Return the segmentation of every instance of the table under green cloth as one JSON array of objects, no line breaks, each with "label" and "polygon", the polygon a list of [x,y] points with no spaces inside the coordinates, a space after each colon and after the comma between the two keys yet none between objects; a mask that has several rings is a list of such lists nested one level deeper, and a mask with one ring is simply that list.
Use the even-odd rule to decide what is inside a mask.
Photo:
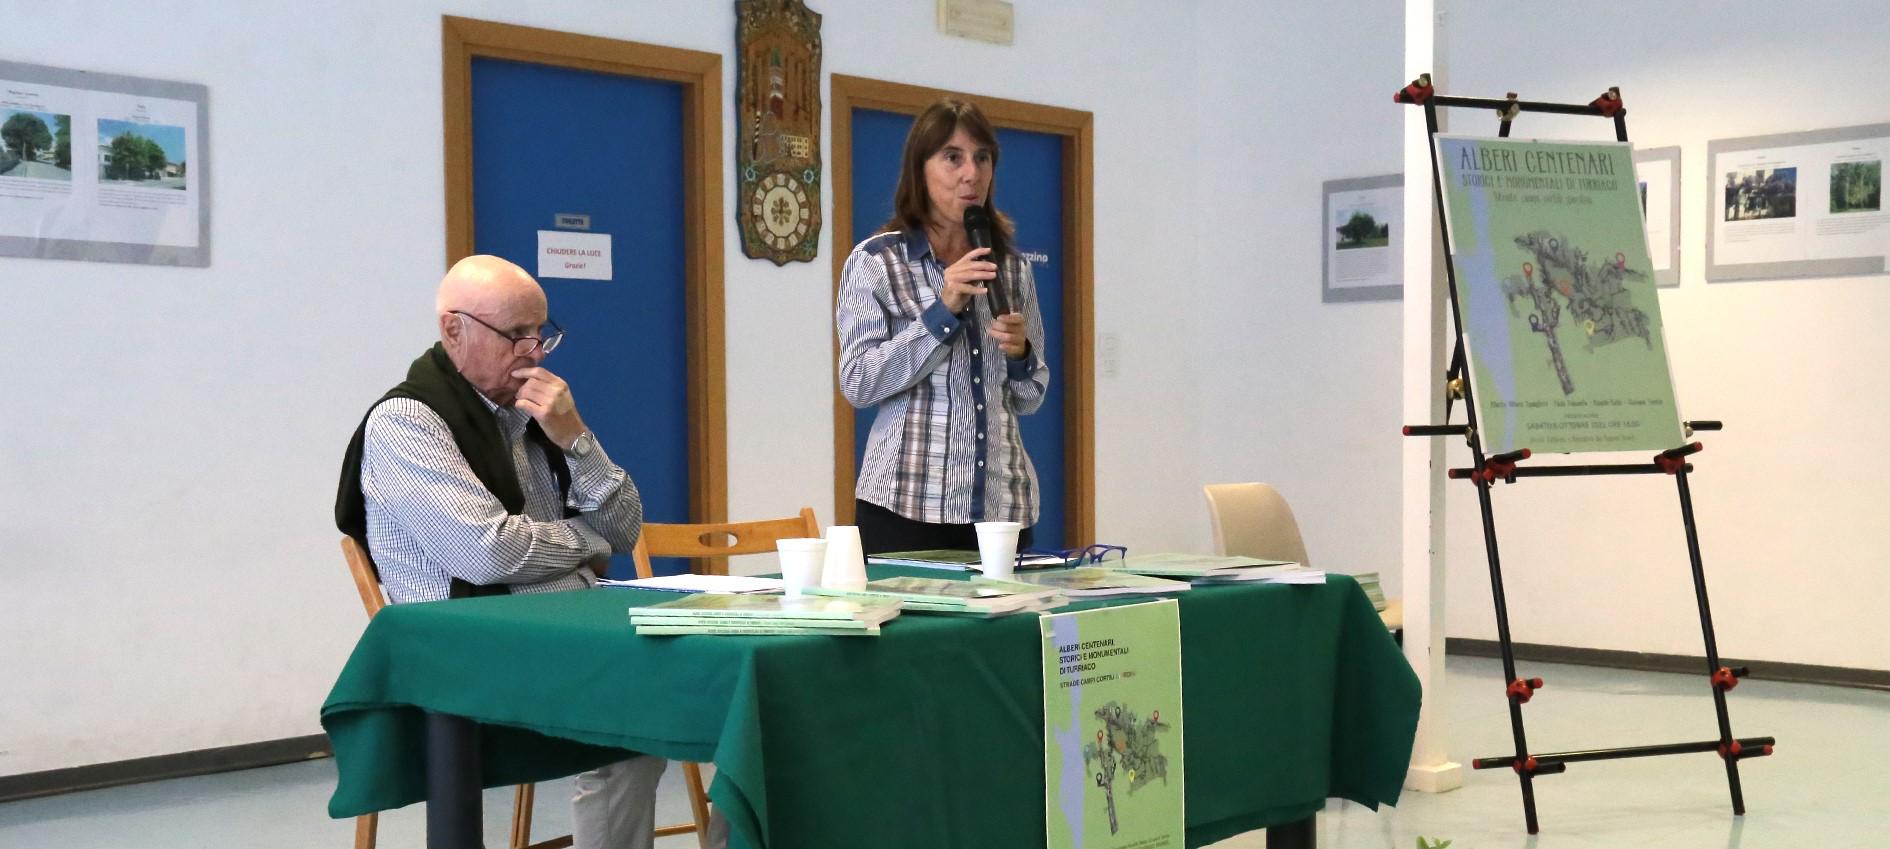
[{"label": "table under green cloth", "polygon": [[[340,773],[329,814],[344,818],[426,799],[426,711],[466,717],[478,723],[483,787],[559,778],[623,758],[626,750],[717,765],[709,796],[733,826],[732,844],[759,849],[1044,845],[1042,670],[1036,615],[974,619],[907,613],[886,624],[880,637],[637,636],[625,609],[668,600],[672,594],[620,589],[591,591],[478,598],[389,606],[373,618],[321,710]],[[1192,848],[1250,830],[1307,818],[1333,796],[1374,807],[1397,801],[1410,756],[1419,706],[1419,682],[1355,581],[1333,574],[1325,585],[1203,585],[1178,595],[1183,649],[1187,845]],[[1058,612],[1147,599],[1132,597],[1076,603]],[[873,567],[871,577],[940,572]]]}]

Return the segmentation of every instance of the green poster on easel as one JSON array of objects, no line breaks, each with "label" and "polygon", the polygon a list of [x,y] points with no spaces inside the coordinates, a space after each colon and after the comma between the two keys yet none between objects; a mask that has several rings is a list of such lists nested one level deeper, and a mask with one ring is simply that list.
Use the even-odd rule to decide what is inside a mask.
[{"label": "green poster on easel", "polygon": [[1183,727],[1178,605],[1172,599],[1041,617],[1045,719],[1045,782],[1048,849],[1182,849],[1185,845]]},{"label": "green poster on easel", "polygon": [[1436,150],[1477,418],[1483,450],[1496,454],[1522,448],[1551,453],[1670,449],[1683,441],[1631,150],[1627,143],[1567,143],[1437,135]]}]

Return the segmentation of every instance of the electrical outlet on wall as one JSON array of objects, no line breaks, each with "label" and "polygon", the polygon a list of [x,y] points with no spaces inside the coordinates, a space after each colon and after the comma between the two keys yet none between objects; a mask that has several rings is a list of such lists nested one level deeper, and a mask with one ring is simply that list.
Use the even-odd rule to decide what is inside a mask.
[{"label": "electrical outlet on wall", "polygon": [[1111,332],[1105,332],[1098,335],[1099,367],[1102,377],[1117,377],[1118,371],[1120,342],[1118,334]]}]

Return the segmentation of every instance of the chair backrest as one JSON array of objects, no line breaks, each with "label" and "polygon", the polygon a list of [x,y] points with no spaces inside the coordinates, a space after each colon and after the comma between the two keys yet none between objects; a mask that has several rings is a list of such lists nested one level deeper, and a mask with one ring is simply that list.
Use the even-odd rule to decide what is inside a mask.
[{"label": "chair backrest", "polygon": [[819,537],[820,531],[812,507],[803,507],[797,516],[746,522],[679,524],[645,523],[632,553],[637,575],[646,578],[652,575],[651,557],[683,557],[700,561],[691,564],[691,571],[701,574],[726,574],[726,561],[719,559],[728,555],[774,552],[778,540],[788,538]]},{"label": "chair backrest", "polygon": [[1208,503],[1217,555],[1235,555],[1292,561],[1311,566],[1299,528],[1289,505],[1279,492],[1266,483],[1249,483],[1210,484],[1204,487]]},{"label": "chair backrest", "polygon": [[341,539],[341,549],[367,614],[371,618],[387,604],[382,586],[370,555],[366,548],[352,536],[344,535]]}]

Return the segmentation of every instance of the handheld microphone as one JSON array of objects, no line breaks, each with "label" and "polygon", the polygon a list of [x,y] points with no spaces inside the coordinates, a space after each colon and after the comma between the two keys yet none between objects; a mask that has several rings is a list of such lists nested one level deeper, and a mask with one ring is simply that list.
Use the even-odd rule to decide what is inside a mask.
[{"label": "handheld microphone", "polygon": [[[992,217],[983,206],[974,205],[965,208],[963,222],[971,245],[975,248],[992,248]],[[1008,283],[1005,279],[1004,266],[1000,258],[993,254],[987,254],[985,259],[998,265],[996,277],[987,283],[989,306],[993,317],[1013,313]]]}]

